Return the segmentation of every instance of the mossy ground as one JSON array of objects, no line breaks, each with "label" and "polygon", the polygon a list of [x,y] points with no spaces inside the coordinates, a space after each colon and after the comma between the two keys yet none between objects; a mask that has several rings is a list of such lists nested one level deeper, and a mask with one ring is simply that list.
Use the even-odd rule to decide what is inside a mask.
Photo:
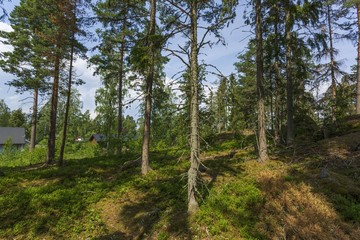
[{"label": "mossy ground", "polygon": [[151,165],[153,170],[145,177],[140,176],[140,167],[121,168],[125,162],[139,157],[130,154],[119,157],[96,157],[68,160],[63,168],[34,165],[27,167],[1,167],[6,176],[0,177],[0,239],[356,239],[360,234],[360,159],[357,152],[352,150],[352,142],[359,141],[360,132],[353,132],[348,135],[327,140],[271,155],[271,160],[266,164],[257,163],[254,148],[248,143],[252,136],[234,138],[231,134],[219,136],[216,141],[212,142],[202,156],[205,167],[201,173],[201,181],[199,185],[201,204],[199,212],[195,216],[189,217],[186,211],[186,173],[189,166],[187,152],[172,150],[151,153]]}]

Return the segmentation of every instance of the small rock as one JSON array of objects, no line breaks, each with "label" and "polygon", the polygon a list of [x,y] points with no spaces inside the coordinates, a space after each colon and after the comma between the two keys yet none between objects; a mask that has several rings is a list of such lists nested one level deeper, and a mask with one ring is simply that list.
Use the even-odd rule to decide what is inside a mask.
[{"label": "small rock", "polygon": [[320,178],[326,178],[330,176],[330,174],[327,168],[323,168],[321,169]]}]

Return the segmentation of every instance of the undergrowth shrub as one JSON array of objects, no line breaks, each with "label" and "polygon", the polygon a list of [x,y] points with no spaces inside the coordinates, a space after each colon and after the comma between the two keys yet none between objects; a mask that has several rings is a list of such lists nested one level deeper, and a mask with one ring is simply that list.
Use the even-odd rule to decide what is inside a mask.
[{"label": "undergrowth shrub", "polygon": [[345,220],[350,221],[354,221],[358,223],[360,223],[360,203],[358,202],[350,196],[346,196],[338,194],[334,194],[331,198],[335,204],[334,205],[339,212]]},{"label": "undergrowth shrub", "polygon": [[259,237],[253,228],[257,220],[256,217],[259,210],[263,202],[263,197],[260,190],[255,183],[249,180],[244,180],[240,179],[235,182],[230,183],[224,186],[221,186],[211,189],[209,196],[205,201],[196,217],[197,222],[200,226],[207,226],[209,233],[213,236],[220,236],[235,237],[234,235],[226,236],[229,234],[239,233],[241,237],[250,238],[254,238]]},{"label": "undergrowth shrub", "polygon": [[31,152],[28,148],[26,148],[22,150],[15,150],[15,149],[3,151],[0,155],[0,166],[7,167],[11,167],[26,166],[35,164],[45,162],[46,156],[46,148],[41,146],[40,146],[32,150]]},{"label": "undergrowth shrub", "polygon": [[82,143],[77,143],[69,144],[65,150],[65,157],[68,159],[73,159],[90,158],[103,155],[105,151],[101,146],[97,144],[93,144],[89,142],[86,142]]},{"label": "undergrowth shrub", "polygon": [[[29,151],[28,147],[22,150],[17,150],[10,146],[4,148],[4,150],[0,154],[0,167],[14,167],[27,166],[46,162],[47,147],[43,145],[39,144],[32,150],[34,151]],[[65,159],[75,159],[90,158],[98,156],[101,156],[105,154],[105,150],[98,145],[93,144],[85,142],[87,143],[79,143],[67,144],[65,150]],[[59,158],[59,148],[56,152],[56,157]]]}]

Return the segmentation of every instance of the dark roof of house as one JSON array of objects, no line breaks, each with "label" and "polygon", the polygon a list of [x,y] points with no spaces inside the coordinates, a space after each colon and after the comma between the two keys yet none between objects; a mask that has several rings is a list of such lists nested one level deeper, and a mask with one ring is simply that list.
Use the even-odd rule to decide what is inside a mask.
[{"label": "dark roof of house", "polygon": [[89,140],[90,141],[94,140],[94,138],[96,142],[106,141],[105,140],[105,135],[101,134],[95,134],[91,135],[91,136]]},{"label": "dark roof of house", "polygon": [[5,144],[8,139],[11,139],[11,143],[14,144],[25,144],[25,129],[23,128],[5,127],[0,127],[0,144]]}]

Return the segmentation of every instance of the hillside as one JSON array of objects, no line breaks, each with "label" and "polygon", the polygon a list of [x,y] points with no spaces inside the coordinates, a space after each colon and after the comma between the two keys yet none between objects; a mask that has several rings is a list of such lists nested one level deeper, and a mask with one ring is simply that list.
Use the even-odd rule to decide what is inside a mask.
[{"label": "hillside", "polygon": [[146,177],[140,177],[138,167],[123,163],[137,159],[138,155],[127,155],[120,159],[116,157],[98,157],[73,160],[68,160],[63,168],[53,167],[44,168],[40,165],[28,167],[2,168],[5,176],[0,177],[0,239],[356,239],[360,234],[360,151],[356,148],[360,140],[360,131],[351,131],[346,134],[303,146],[299,145],[293,150],[285,149],[271,155],[271,160],[265,164],[258,163],[251,142],[251,136],[234,139],[231,134],[223,134],[215,137],[203,154],[204,164],[201,187],[202,195],[201,209],[196,216],[189,218],[186,212],[186,174],[188,166],[188,152],[181,150],[167,150],[152,153],[151,158],[153,171]]}]

